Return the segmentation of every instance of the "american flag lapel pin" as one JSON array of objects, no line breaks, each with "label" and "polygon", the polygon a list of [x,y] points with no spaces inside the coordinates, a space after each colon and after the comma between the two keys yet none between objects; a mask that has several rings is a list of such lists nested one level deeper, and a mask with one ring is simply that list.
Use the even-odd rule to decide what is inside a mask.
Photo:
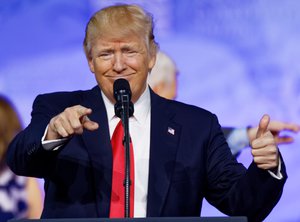
[{"label": "american flag lapel pin", "polygon": [[172,135],[175,135],[175,129],[174,129],[170,127],[168,127],[168,133]]}]

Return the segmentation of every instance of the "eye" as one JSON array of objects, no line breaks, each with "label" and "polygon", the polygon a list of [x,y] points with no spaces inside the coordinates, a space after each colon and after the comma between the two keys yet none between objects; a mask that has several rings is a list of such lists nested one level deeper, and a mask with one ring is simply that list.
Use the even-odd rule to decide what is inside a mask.
[{"label": "eye", "polygon": [[98,57],[104,60],[107,60],[112,58],[113,57],[113,53],[111,52],[102,52],[98,54]]},{"label": "eye", "polygon": [[137,51],[133,50],[126,50],[125,53],[127,56],[131,57],[136,55],[137,53]]}]

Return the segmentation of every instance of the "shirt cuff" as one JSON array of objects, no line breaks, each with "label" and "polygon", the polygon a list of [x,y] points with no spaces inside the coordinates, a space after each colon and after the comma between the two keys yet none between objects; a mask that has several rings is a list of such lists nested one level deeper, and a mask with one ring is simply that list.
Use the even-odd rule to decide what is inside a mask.
[{"label": "shirt cuff", "polygon": [[42,146],[45,150],[49,151],[53,151],[57,150],[66,143],[66,141],[70,138],[65,138],[53,140],[45,140],[46,134],[48,130],[49,125],[48,124],[45,130],[44,134],[41,140]]},{"label": "shirt cuff", "polygon": [[272,177],[277,178],[275,179],[281,180],[283,177],[281,171],[281,158],[279,158],[279,164],[278,165],[276,174],[275,175],[274,171],[268,170],[268,171]]},{"label": "shirt cuff", "polygon": [[242,149],[248,146],[249,146],[249,140],[247,132],[247,128],[236,128],[232,130],[227,139],[227,142],[233,155],[235,155],[239,153]]}]

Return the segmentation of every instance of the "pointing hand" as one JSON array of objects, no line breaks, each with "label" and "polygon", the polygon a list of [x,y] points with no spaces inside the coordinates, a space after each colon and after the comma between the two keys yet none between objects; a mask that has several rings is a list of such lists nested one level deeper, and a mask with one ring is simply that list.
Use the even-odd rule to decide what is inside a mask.
[{"label": "pointing hand", "polygon": [[78,105],[71,107],[67,108],[61,113],[51,119],[49,125],[45,140],[51,140],[58,139],[70,136],[76,134],[82,134],[84,128],[92,131],[98,129],[98,123],[91,121],[88,117],[88,115],[92,113],[92,110],[88,108],[84,107],[80,105]]},{"label": "pointing hand", "polygon": [[252,142],[251,140],[252,153],[254,160],[254,161],[258,167],[262,169],[269,170],[273,169],[277,167],[279,162],[279,156],[278,149],[276,145],[275,139],[273,135],[268,128],[270,122],[270,118],[268,115],[264,115],[260,120],[257,132],[256,137]]}]

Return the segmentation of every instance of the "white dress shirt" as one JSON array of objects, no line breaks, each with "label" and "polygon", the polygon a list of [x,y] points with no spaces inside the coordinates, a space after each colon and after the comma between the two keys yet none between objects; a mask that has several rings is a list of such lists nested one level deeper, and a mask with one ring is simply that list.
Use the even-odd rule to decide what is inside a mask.
[{"label": "white dress shirt", "polygon": [[[129,132],[130,134],[134,152],[134,167],[135,171],[134,186],[134,217],[146,217],[147,201],[148,184],[149,166],[150,144],[150,92],[148,86],[145,91],[134,105],[134,112],[133,117],[130,117],[129,122]],[[120,120],[121,119],[115,116],[114,108],[114,104],[111,103],[106,96],[102,93],[103,98],[107,113],[110,135],[110,139],[112,136],[115,128]]]}]

